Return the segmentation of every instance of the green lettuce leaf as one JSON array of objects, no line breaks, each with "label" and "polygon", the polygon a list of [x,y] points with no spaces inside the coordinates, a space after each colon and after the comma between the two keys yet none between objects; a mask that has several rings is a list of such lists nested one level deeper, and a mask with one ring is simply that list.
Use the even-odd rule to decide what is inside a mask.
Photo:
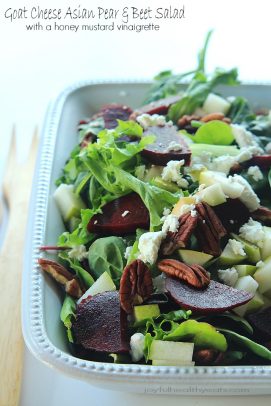
[{"label": "green lettuce leaf", "polygon": [[253,353],[262,358],[266,359],[271,360],[271,351],[267,349],[267,348],[263,346],[244,336],[240,335],[237,333],[227,329],[218,327],[219,331],[223,332],[227,338],[239,345],[242,348],[246,348],[250,350]]},{"label": "green lettuce leaf", "polygon": [[60,318],[67,330],[67,334],[69,342],[73,343],[72,330],[71,332],[72,323],[72,319],[75,318],[76,312],[76,302],[71,296],[67,295],[66,296],[63,303],[60,314]]},{"label": "green lettuce leaf", "polygon": [[221,121],[214,120],[201,125],[198,129],[194,135],[189,135],[189,138],[193,140],[196,143],[216,145],[231,145],[234,140],[234,138],[231,127],[227,124]]},{"label": "green lettuce leaf", "polygon": [[211,325],[207,323],[203,322],[198,322],[195,320],[188,320],[183,322],[172,332],[164,337],[163,339],[169,341],[189,341],[194,342],[196,347],[203,348],[213,348],[223,352],[227,351],[227,342],[225,336],[219,332]]},{"label": "green lettuce leaf", "polygon": [[107,237],[100,238],[93,242],[89,249],[88,261],[90,269],[96,280],[102,273],[107,272],[111,276],[116,286],[119,286],[119,282],[122,275],[123,270],[125,266],[126,262],[124,255],[126,248],[124,241],[121,237],[111,236]]},{"label": "green lettuce leaf", "polygon": [[78,260],[74,258],[70,258],[68,255],[68,252],[63,251],[58,254],[60,258],[68,263],[70,268],[74,270],[76,275],[83,284],[87,290],[94,282],[94,280],[90,273],[88,272],[83,268]]},{"label": "green lettuce leaf", "polygon": [[218,85],[234,85],[238,84],[237,77],[238,74],[236,69],[232,69],[228,71],[217,69],[209,79],[206,75],[201,72],[197,72],[192,80],[185,93],[181,100],[170,107],[168,114],[169,119],[176,123],[180,117],[186,114],[191,114],[195,111],[197,107],[201,107],[210,92],[214,90]]},{"label": "green lettuce leaf", "polygon": [[174,204],[178,201],[181,195],[181,191],[179,194],[174,194],[165,190],[149,184],[142,181],[138,179],[129,173],[115,166],[114,171],[116,184],[120,187],[122,191],[133,191],[137,193],[141,198],[145,205],[149,211],[150,217],[150,230],[154,231],[158,230],[161,225],[161,219],[164,209],[167,208],[171,209]]},{"label": "green lettuce leaf", "polygon": [[248,101],[244,98],[239,96],[235,98],[231,105],[230,109],[227,115],[231,120],[233,124],[240,124],[249,121],[255,117],[255,116],[249,105]]}]

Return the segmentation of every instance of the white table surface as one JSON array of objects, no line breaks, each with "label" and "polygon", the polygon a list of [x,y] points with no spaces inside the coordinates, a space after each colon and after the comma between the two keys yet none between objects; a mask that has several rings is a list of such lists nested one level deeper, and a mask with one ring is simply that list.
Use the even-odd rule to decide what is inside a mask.
[{"label": "white table surface", "polygon": [[[178,23],[167,22],[162,25],[161,31],[153,33],[129,33],[125,34],[113,33],[71,33],[25,32],[21,21],[10,23],[3,18],[3,11],[10,7],[14,8],[46,4],[42,1],[24,0],[1,0],[0,11],[0,84],[1,94],[0,109],[1,113],[0,126],[0,180],[3,170],[12,127],[15,123],[20,159],[25,159],[35,126],[41,127],[48,101],[67,85],[78,80],[112,78],[150,78],[161,70],[171,68],[176,72],[183,71],[195,66],[196,54],[208,29],[215,28],[208,58],[208,66],[209,70],[218,64],[227,68],[237,65],[242,80],[255,80],[270,81],[270,26],[271,4],[267,1],[228,0],[224,3],[213,0],[188,0],[167,2],[174,6],[186,4],[186,19]],[[163,404],[174,405],[178,403],[188,405],[226,405],[230,400],[231,404],[269,406],[271,397],[266,397],[196,398],[153,396],[119,393],[96,388],[87,383],[68,378],[45,366],[33,358],[26,348],[25,353],[21,406],[62,406],[110,404],[108,405],[136,405],[140,402],[142,406],[152,403],[158,406]],[[165,2],[157,0],[137,0],[137,7],[160,5],[165,6]],[[63,0],[47,0],[46,7],[60,7],[68,3]],[[100,1],[92,0],[91,6],[112,6],[109,0]],[[122,7],[130,5],[129,0],[114,1],[114,7]],[[81,7],[90,7],[90,1],[81,0]],[[71,5],[77,6],[77,2],[70,1]]]}]

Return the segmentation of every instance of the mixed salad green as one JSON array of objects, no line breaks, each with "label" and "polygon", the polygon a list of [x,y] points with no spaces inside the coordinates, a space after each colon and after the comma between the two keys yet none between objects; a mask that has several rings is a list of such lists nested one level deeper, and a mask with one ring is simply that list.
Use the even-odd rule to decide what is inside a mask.
[{"label": "mixed salad green", "polygon": [[[104,106],[91,118],[78,123],[78,144],[71,153],[58,180],[54,196],[67,230],[59,236],[56,246],[44,246],[47,256],[39,261],[41,268],[49,273],[64,288],[65,294],[60,317],[65,326],[72,352],[82,358],[112,362],[135,362],[156,365],[204,365],[271,364],[271,214],[270,208],[271,166],[271,114],[267,109],[255,113],[243,96],[224,98],[218,91],[219,84],[233,86],[239,83],[236,69],[227,70],[217,69],[210,75],[205,72],[205,58],[211,32],[199,54],[196,70],[180,74],[165,71],[156,76],[142,107],[135,110],[116,104]],[[204,306],[205,293],[218,286],[229,299],[227,306],[215,296],[209,307]],[[209,279],[207,284],[198,289],[190,277],[191,274]],[[146,289],[140,269],[150,273],[151,281]],[[132,304],[132,311],[127,315],[124,300]],[[57,250],[58,260],[46,259]],[[162,263],[167,266],[165,273],[161,271]],[[184,88],[179,85],[188,81],[188,85]],[[173,265],[179,272],[171,273]],[[238,302],[240,291],[243,299]],[[173,278],[173,284],[166,283]]]}]

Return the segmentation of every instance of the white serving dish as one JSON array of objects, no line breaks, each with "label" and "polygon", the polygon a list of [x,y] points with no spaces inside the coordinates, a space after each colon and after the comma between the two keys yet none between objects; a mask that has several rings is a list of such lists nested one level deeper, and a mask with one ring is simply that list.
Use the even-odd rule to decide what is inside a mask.
[{"label": "white serving dish", "polygon": [[[76,132],[77,123],[82,118],[91,116],[103,103],[120,102],[135,108],[140,105],[149,84],[140,82],[122,83],[98,83],[88,82],[75,85],[67,89],[50,105],[44,124],[37,166],[33,186],[26,246],[23,279],[22,308],[22,320],[24,339],[31,352],[41,361],[69,375],[109,389],[147,393],[195,395],[230,395],[271,394],[271,366],[205,367],[164,367],[140,365],[127,365],[103,363],[82,360],[70,355],[65,332],[59,317],[62,301],[58,290],[53,281],[38,269],[39,246],[46,244],[55,244],[57,236],[65,229],[52,197],[55,188],[54,181],[58,176],[71,150],[77,143]],[[255,108],[271,107],[271,85],[251,84],[219,89],[225,95],[242,95],[248,98]]]}]

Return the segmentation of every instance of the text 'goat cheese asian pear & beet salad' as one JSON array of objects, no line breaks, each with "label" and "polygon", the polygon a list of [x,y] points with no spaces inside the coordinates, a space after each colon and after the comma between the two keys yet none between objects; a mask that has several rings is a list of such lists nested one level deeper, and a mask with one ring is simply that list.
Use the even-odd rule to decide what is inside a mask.
[{"label": "text 'goat cheese asian pear & beet salad'", "polygon": [[[240,96],[225,98],[216,93],[218,85],[238,85],[236,68],[228,71],[217,68],[211,76],[205,73],[205,55],[210,33],[199,56],[197,69],[177,76],[168,71],[159,74],[150,89],[144,105],[134,110],[127,106],[116,104],[105,104],[92,118],[79,122],[78,133],[78,144],[71,153],[56,184],[54,198],[67,229],[52,246],[42,246],[43,255],[39,260],[40,268],[51,275],[63,290],[63,302],[60,317],[65,326],[72,353],[79,358],[109,362],[149,364],[163,366],[226,365],[246,364],[261,365],[271,363],[271,205],[270,193],[271,173],[271,115],[269,111],[253,112],[246,99]],[[179,86],[185,79],[189,83],[182,93]],[[57,261],[51,255],[57,253]]]}]

